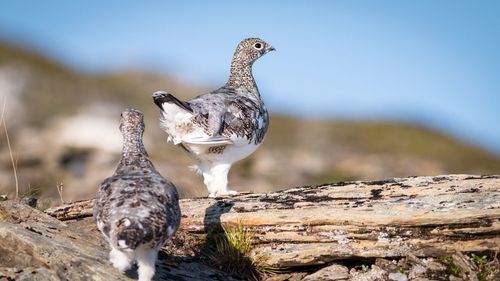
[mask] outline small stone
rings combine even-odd
[[[267,281],[287,281],[291,276],[291,274],[277,274],[279,275],[275,275],[265,279]]]
[[[269,281],[298,281],[303,280],[304,276],[306,276],[306,273],[298,272],[300,273],[295,273],[281,274],[270,277],[264,280]]]
[[[399,267],[396,261],[392,261],[385,259],[381,258],[377,258],[375,261],[375,265],[376,265],[385,270],[389,272],[396,272],[399,270],[400,266]]]
[[[449,275],[446,271],[446,266],[433,260],[432,258],[428,259],[424,259],[422,260],[423,264],[422,265],[427,268],[427,271],[426,276],[432,279],[440,279],[444,277]]]
[[[419,258],[414,255],[410,253],[406,256],[406,263],[412,265],[421,265],[422,263],[422,262]]]
[[[424,260],[423,261],[423,265],[429,269],[430,271],[437,272],[442,272],[446,271],[446,266],[445,266],[442,264],[433,260],[434,259],[426,259]]]
[[[292,273],[290,278],[286,281],[299,281],[303,280],[303,278],[308,274],[306,273]]]
[[[348,268],[342,265],[336,264],[334,264],[323,268],[312,274],[307,276],[302,280],[305,281],[323,281],[332,280],[345,280],[349,279],[349,272]]]
[[[463,281],[463,279],[455,276],[454,275],[450,275],[449,277],[449,281]]]
[[[37,198],[33,197],[23,197],[21,200],[22,203],[27,205],[33,208],[36,208],[38,200]]]
[[[409,275],[408,277],[413,280],[415,278],[422,277],[426,277],[427,270],[428,269],[423,266],[419,264],[415,264],[410,270]]]
[[[479,269],[476,264],[473,263],[470,258],[462,253],[459,252],[452,255],[453,261],[453,263],[461,269],[461,277],[463,277],[468,280],[475,281],[479,281],[475,272],[477,272]]]
[[[376,265],[372,265],[372,269],[366,272],[361,272],[357,271],[353,272],[351,269],[352,279],[352,280],[363,281],[370,281],[387,280],[388,278],[388,274],[387,272]]]
[[[3,194],[1,195],[0,196],[0,201],[4,201],[8,200],[8,196],[4,194]]]
[[[397,272],[392,272],[391,274],[390,272],[388,276],[389,280],[400,281],[407,281],[408,279],[409,278],[405,274]]]

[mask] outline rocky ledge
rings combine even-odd
[[[367,182],[354,182],[330,184],[313,187],[302,187],[264,194],[244,194],[229,198],[201,198],[180,200],[183,216],[179,233],[160,255],[156,280],[236,280],[247,279],[290,280],[500,280],[500,269],[496,254],[500,248],[500,176],[447,175],[434,177],[416,177]],[[107,247],[95,227],[91,216],[92,200],[68,204],[41,212],[26,205],[12,201],[0,202],[0,280],[129,280],[134,277],[134,271],[125,276],[113,269],[107,259]],[[249,261],[251,274],[242,275],[242,271],[227,268],[219,251],[229,249],[220,246],[224,235],[233,236],[235,230],[251,240],[251,250],[244,255]]]

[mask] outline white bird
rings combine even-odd
[[[149,159],[142,142],[144,128],[143,113],[132,109],[127,109],[121,114],[120,127],[123,137],[123,150],[121,159],[114,175],[104,180],[99,187],[94,208],[94,216],[97,226],[111,246],[110,259],[114,267],[123,272],[131,268],[132,264],[136,261],[138,265],[139,281],[146,281],[151,280],[155,273],[155,264],[159,250],[174,234],[178,228],[181,214],[179,206],[179,197],[175,186],[160,175]]]
[[[187,101],[182,101],[167,92],[159,91],[153,94],[154,103],[161,109],[160,125],[168,135],[168,140],[181,147],[198,162],[197,169],[203,176],[210,197],[229,195],[233,195],[238,192],[228,190],[228,173],[233,163],[245,158],[255,151],[262,142],[267,132],[269,123],[269,115],[261,97],[252,74],[253,63],[259,58],[269,52],[276,49],[259,38],[247,38],[238,44],[231,63],[230,77],[225,85],[216,90]]]

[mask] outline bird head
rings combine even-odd
[[[137,110],[130,108],[125,109],[121,114],[120,124],[119,127],[124,137],[142,137],[145,127],[144,122],[143,113]]]
[[[238,45],[235,52],[233,60],[239,63],[248,64],[252,64],[259,58],[269,52],[275,50],[275,48],[269,44],[262,40],[258,38],[248,38],[241,41]]]

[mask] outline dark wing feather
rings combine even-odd
[[[188,102],[185,102],[178,99],[174,96],[169,93],[164,92],[162,91],[158,91],[160,92],[155,92],[152,97],[153,97],[154,103],[162,110],[163,110],[163,106],[161,106],[165,103],[173,103],[187,111],[192,112],[193,112],[193,110]]]

